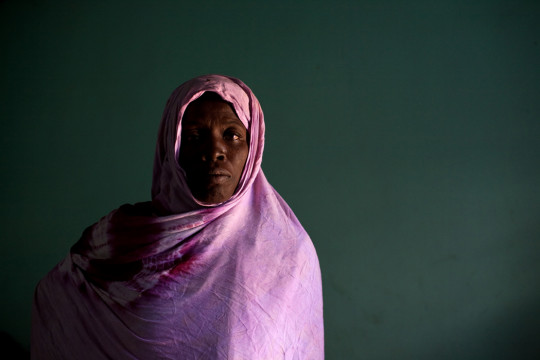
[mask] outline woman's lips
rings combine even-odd
[[[209,172],[204,176],[207,182],[211,184],[221,184],[226,182],[231,178],[231,174],[227,171],[223,170],[213,170]]]

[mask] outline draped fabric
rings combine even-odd
[[[264,140],[264,118],[259,103],[249,88],[238,79],[217,75],[207,75],[190,80],[175,90],[167,102],[158,134],[152,189],[152,201],[121,206],[85,230],[66,258],[41,280],[36,289],[32,312],[31,354],[33,359],[324,359],[324,352],[321,281],[318,259],[311,240],[289,207],[267,181],[261,169]],[[250,134],[249,153],[237,190],[229,200],[219,204],[203,204],[193,197],[187,186],[184,172],[178,164],[182,116],[187,106],[206,91],[215,92],[231,104]]]

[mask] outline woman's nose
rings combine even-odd
[[[203,156],[203,161],[219,161],[225,159],[226,152],[226,148],[223,139],[213,137],[208,140]]]

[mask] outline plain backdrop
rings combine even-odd
[[[85,228],[121,204],[149,200],[155,139],[165,101],[175,87],[192,77],[213,72],[234,76],[246,82],[260,99],[268,126],[263,168],[272,185],[285,198],[311,236],[319,256],[323,276],[326,359],[539,359],[540,355],[540,1],[532,1],[116,1],[5,1],[0,2],[1,235],[0,242],[0,328],[4,342],[10,338],[28,350],[33,289],[40,278],[64,257]]]

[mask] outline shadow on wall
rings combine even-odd
[[[540,332],[540,302],[526,303],[517,308],[509,308],[507,313],[503,314],[491,324],[491,328],[485,339],[486,344],[490,350],[490,355],[492,359],[510,359],[508,358],[528,360],[540,359],[540,344],[539,340]]]
[[[0,331],[0,348],[4,354],[10,354],[9,359],[19,360],[26,359],[24,360],[30,359],[30,352],[26,349],[11,336],[11,335],[4,331]]]
[[[540,342],[538,341],[540,333],[540,311],[539,302],[525,301],[519,306],[509,306],[502,312],[477,328],[473,328],[457,339],[448,338],[444,346],[437,346],[432,349],[429,355],[422,358],[431,359],[440,359],[449,360],[460,359],[475,360],[479,359],[494,360],[506,360],[510,359],[529,360],[540,360]]]

